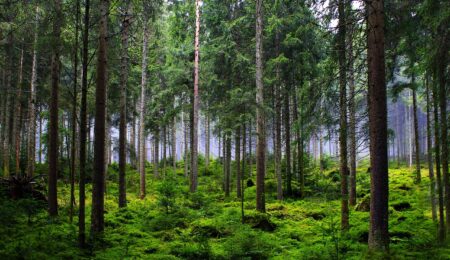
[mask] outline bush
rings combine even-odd
[[[157,187],[158,196],[157,197],[158,201],[158,205],[164,208],[167,215],[168,214],[174,210],[176,197],[178,193],[178,186],[176,180],[171,176],[167,176],[166,178],[161,181]]]

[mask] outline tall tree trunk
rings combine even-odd
[[[157,178],[159,178],[159,151],[160,137],[160,133],[159,126],[155,132],[154,139],[154,176]]]
[[[241,193],[242,191],[241,198],[241,220],[243,224],[244,222],[244,206],[245,188],[245,184],[244,186],[245,181],[245,177],[246,159],[246,126],[244,122],[243,128],[243,132],[242,149],[242,164],[241,183]]]
[[[121,64],[120,89],[120,111],[119,134],[119,207],[126,207],[126,181],[125,177],[126,173],[126,142],[127,144],[126,136],[127,128],[126,130],[127,120],[127,105],[126,101],[127,97],[128,71],[128,63],[129,59],[128,52],[129,31],[131,15],[130,14],[130,9],[131,5],[129,0],[125,0],[123,4],[124,9],[122,15],[122,33],[121,37],[122,49]]]
[[[23,73],[23,67],[24,51],[25,50],[21,49],[18,76],[19,77],[17,90],[18,90],[16,103],[15,106],[15,110],[14,114],[18,117],[14,121],[14,129],[15,133],[12,138],[15,138],[15,176],[19,176],[21,172],[20,165],[20,159],[21,137],[21,123],[22,99],[22,95]]]
[[[172,133],[171,143],[172,147],[172,164],[174,173],[176,173],[177,167],[177,153],[176,144],[177,140],[176,135],[176,116],[173,117],[171,133]],[[175,105],[175,99],[174,101],[174,107]]]
[[[27,169],[27,175],[31,178],[34,174],[35,166],[36,134],[36,93],[37,71],[37,49],[38,27],[38,21],[39,17],[38,12],[38,7],[36,4],[36,9],[35,28],[33,46],[32,68],[30,89],[29,110],[29,121],[28,144],[28,149],[27,153],[28,158]]]
[[[205,149],[205,165],[206,169],[208,169],[210,161],[210,121],[209,112],[207,112],[206,115],[206,121],[205,132],[206,136]]]
[[[368,18],[368,33],[367,37],[368,51],[368,99],[369,121],[370,153],[371,177],[370,223],[368,244],[371,250],[380,251],[389,251],[388,216],[388,200],[389,196],[388,181],[387,135],[387,115],[386,92],[385,74],[384,25],[384,11],[383,0],[374,0],[366,3]]]
[[[189,162],[189,152],[188,148],[189,144],[188,139],[189,134],[188,131],[189,127],[187,122],[191,121],[186,118],[182,118],[183,124],[184,124],[183,128],[184,140],[184,175],[187,179],[189,168],[188,170]],[[182,112],[182,116],[186,117],[184,112]]]
[[[291,144],[290,123],[291,125],[290,118],[290,110],[289,97],[290,91],[286,85],[286,89],[284,93],[284,111],[283,115],[285,132],[285,145],[286,167],[286,195],[291,197],[292,193],[292,183],[291,160]]]
[[[438,87],[434,84],[433,91],[433,99],[434,121],[435,156],[436,168],[436,173],[438,197],[438,201],[439,209],[438,207],[439,214],[438,237],[438,241],[442,243],[445,239],[446,235],[445,229],[444,212],[444,198],[443,189],[444,187],[442,181],[440,164],[441,160],[440,154],[441,156],[440,149],[441,145],[439,131],[440,123],[438,101]]]
[[[446,74],[448,65],[448,49],[449,35],[448,28],[445,23],[439,26],[439,31],[444,30],[441,34],[439,47],[438,51],[439,55],[437,67],[437,74],[439,82],[439,104],[441,116],[441,125],[440,123],[441,131],[441,141],[442,147],[441,160],[443,177],[444,179],[445,194],[446,224],[447,236],[450,236],[450,180],[448,162],[449,145],[448,140],[448,127],[447,108],[448,92],[446,88],[447,84]]]
[[[297,152],[298,152],[296,160],[298,177],[297,176],[300,187],[300,198],[304,197],[304,190],[305,183],[303,165],[303,146],[302,131],[302,127],[299,127],[295,132],[297,144]],[[301,114],[299,113],[298,108],[298,102],[297,91],[296,89],[293,96],[294,102],[294,122],[296,122],[300,121],[300,126],[302,126]],[[281,159],[281,154],[280,157]]]
[[[432,211],[432,217],[433,221],[437,221],[436,198],[436,182],[434,176],[434,172],[432,152],[432,137],[431,124],[432,126],[431,117],[431,107],[430,96],[429,81],[428,75],[425,82],[426,90],[426,114],[427,146],[427,158],[429,171],[430,185],[430,195]]]
[[[195,0],[196,12],[196,19],[195,40],[195,44],[194,49],[195,53],[194,68],[194,87],[193,100],[193,117],[192,121],[193,123],[192,128],[193,133],[190,135],[194,138],[191,141],[191,163],[190,186],[190,191],[194,193],[197,189],[198,183],[197,179],[198,173],[198,130],[199,98],[198,94],[199,80],[199,60],[200,24],[200,0]]]
[[[107,74],[107,25],[109,10],[109,0],[101,0],[100,5],[100,12],[101,16],[99,26],[99,45],[98,54],[96,94],[95,128],[94,153],[94,170],[92,194],[91,236],[94,236],[104,231],[104,192],[105,160],[106,125],[106,106]]]
[[[416,173],[416,177],[415,182],[420,184],[421,180],[420,159],[420,155],[419,136],[418,126],[417,109],[417,99],[416,90],[413,88],[412,92],[413,96],[413,116],[414,132],[415,152]],[[412,82],[414,85],[415,78],[414,74],[412,77]]]
[[[256,178],[256,209],[261,212],[265,212],[265,192],[264,188],[265,168],[265,154],[266,146],[265,123],[265,117],[263,108],[264,104],[263,68],[263,43],[262,39],[263,21],[263,0],[257,0],[256,3],[256,71],[256,99],[257,109],[256,113],[257,127],[257,138],[256,165],[257,169]]]
[[[14,43],[14,39],[13,34],[14,33],[10,32],[7,38],[7,48],[6,55],[7,59],[5,81],[5,99],[6,97],[5,105],[4,116],[2,124],[3,128],[3,173],[4,177],[10,177],[10,165],[11,137],[10,132],[11,128],[10,119],[11,111],[10,107],[12,102],[13,97],[11,92],[13,91],[12,82],[13,53]],[[8,6],[11,3],[7,2]],[[9,17],[8,20],[12,20]]]
[[[60,41],[61,25],[63,17],[62,14],[62,5],[61,0],[55,0],[54,3],[55,18],[53,25],[53,32],[54,42],[53,47],[51,76],[52,80],[51,86],[51,98],[49,101],[50,110],[49,131],[49,142],[48,155],[49,165],[48,188],[48,211],[50,216],[54,216],[58,215],[57,194],[57,188],[58,156],[58,138],[59,134],[58,127],[58,108],[60,63],[59,57],[60,53]]]
[[[241,127],[238,127],[236,131],[235,138],[235,152],[236,172],[236,185],[237,183],[236,189],[237,193],[237,197],[240,198],[242,194],[241,183],[241,174],[242,176],[241,169]]]
[[[139,116],[140,116],[139,123],[139,162],[140,184],[140,198],[144,199],[146,194],[145,183],[145,130],[145,103],[146,99],[145,95],[145,91],[147,83],[147,77],[148,43],[149,36],[148,21],[148,17],[145,17],[144,20],[143,38],[142,61],[141,87],[140,99]]]
[[[135,128],[136,123],[136,119],[134,114],[133,112],[130,132],[130,162],[133,168],[136,169],[137,169],[137,162],[136,143],[136,126]]]
[[[347,82],[347,78],[346,71],[347,71],[345,42],[346,38],[346,17],[344,0],[339,0],[338,8],[339,16],[338,34],[339,68],[339,74],[340,96],[339,100],[340,112],[339,146],[340,163],[341,185],[341,230],[348,230],[349,228],[348,182],[348,173],[347,128],[347,90],[346,86]]]
[[[349,119],[349,129],[350,149],[349,153],[350,157],[350,176],[349,180],[350,184],[349,197],[349,206],[356,206],[356,157],[357,153],[356,146],[356,122],[355,91],[354,68],[353,45],[353,28],[347,21],[347,26],[349,30],[347,33],[348,51],[348,75],[349,97],[348,101]],[[347,4],[347,10],[351,10]],[[350,4],[350,1],[347,3]]]
[[[74,69],[73,74],[74,80],[72,106],[72,118],[71,125],[72,129],[71,150],[71,156],[70,179],[70,210],[69,214],[70,218],[70,223],[72,223],[73,217],[73,213],[75,202],[75,182],[76,160],[76,155],[77,125],[77,91],[78,69],[78,39],[79,27],[80,5],[80,0],[76,0],[76,10],[75,33],[74,56]]]
[[[250,118],[249,123],[249,133],[248,137],[249,141],[248,143],[249,147],[249,154],[248,158],[249,164],[249,177],[252,177],[253,166],[252,163],[253,162],[252,159],[252,121]]]
[[[224,136],[225,144],[224,142],[225,154],[225,196],[228,197],[229,197],[231,188],[230,189],[231,183],[231,137],[229,134],[225,134]]]
[[[282,156],[281,151],[282,147],[281,142],[281,123],[282,125],[281,118],[281,86],[277,84],[275,87],[275,169],[277,181],[277,200],[283,200],[282,177],[281,166],[281,162]],[[276,46],[277,54],[279,51],[279,34],[277,31],[276,36]],[[277,65],[276,72],[276,77],[278,81],[280,78],[280,69]]]

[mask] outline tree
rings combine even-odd
[[[60,40],[62,17],[62,5],[61,0],[55,0],[54,3],[55,20],[53,22],[53,47],[51,70],[51,97],[49,101],[50,105],[49,134],[49,141],[48,156],[49,164],[48,187],[48,209],[50,217],[58,215],[57,194],[58,158],[58,108],[59,92],[60,62],[59,58],[60,52]]]
[[[256,209],[261,212],[265,212],[265,193],[264,189],[265,167],[266,139],[265,132],[264,98],[263,71],[263,62],[262,58],[263,52],[262,31],[263,25],[263,0],[257,0],[256,3],[256,58],[256,101],[257,109],[256,113],[257,127],[256,131],[257,135],[256,162],[257,160],[256,187]]]
[[[78,243],[81,248],[85,247],[85,190],[86,168],[86,163],[87,123],[87,97],[88,83],[87,79],[88,67],[88,53],[90,18],[89,9],[90,11],[90,0],[86,0],[84,7],[85,11],[84,16],[84,23],[82,45],[82,84],[81,93],[80,116],[80,143],[79,158],[80,162],[79,167],[79,205],[78,236]]]
[[[149,20],[148,14],[147,13],[151,10],[148,10],[148,6],[144,3],[144,21],[143,36],[142,59],[141,88],[140,92],[139,119],[139,162],[140,184],[140,198],[144,200],[146,191],[145,184],[145,164],[146,160],[145,155],[145,117],[145,110],[144,110],[146,102],[145,91],[147,84],[148,43],[149,37],[149,30],[148,26]]]
[[[30,90],[29,109],[29,122],[28,143],[28,151],[27,158],[28,156],[27,169],[27,175],[31,178],[34,174],[35,167],[36,139],[36,98],[37,64],[37,49],[38,27],[39,16],[38,11],[38,5],[36,5],[35,30],[34,34],[33,49],[32,67],[31,78]]]
[[[387,251],[389,247],[388,218],[388,199],[389,195],[388,182],[387,134],[387,107],[386,94],[385,71],[384,29],[384,0],[374,0],[366,2],[367,14],[368,14],[367,23],[368,28],[367,41],[368,69],[368,99],[369,121],[370,155],[371,179],[370,223],[368,244],[371,250],[380,251]]]
[[[193,139],[191,141],[191,164],[190,187],[190,191],[193,192],[197,191],[198,182],[197,178],[198,174],[198,132],[199,100],[198,88],[199,86],[199,63],[200,31],[200,0],[196,0],[195,4],[196,22],[194,50],[195,54],[194,63],[194,82],[193,105],[193,113],[191,133]]]
[[[96,95],[95,104],[95,126],[94,131],[95,135],[94,146],[94,170],[92,194],[91,236],[94,237],[104,231],[104,209],[105,167],[105,151],[106,131],[105,127],[106,119],[106,101],[107,79],[107,27],[109,8],[109,0],[101,0],[100,5],[99,41],[97,67]]]
[[[345,5],[344,0],[339,0],[338,7],[339,18],[338,33],[338,44],[339,76],[339,95],[340,117],[339,141],[340,147],[340,163],[341,185],[341,230],[349,230],[349,219],[348,196],[348,175],[347,133],[347,87],[346,89],[347,79],[346,51],[345,47],[346,33]]]
[[[123,7],[122,34],[121,38],[122,42],[121,70],[120,83],[121,86],[120,101],[119,146],[119,207],[125,207],[127,202],[126,201],[126,182],[125,178],[126,166],[126,134],[127,130],[126,125],[127,124],[126,119],[127,112],[126,105],[127,90],[128,76],[128,47],[129,35],[130,19],[131,17],[129,12],[130,8],[130,1],[125,1]]]

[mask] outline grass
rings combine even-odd
[[[321,174],[314,168],[310,169],[307,176],[308,196],[304,199],[288,198],[281,202],[276,200],[276,190],[269,188],[267,195],[267,213],[262,214],[255,211],[255,187],[245,188],[245,224],[241,220],[240,201],[233,192],[231,197],[226,198],[222,190],[221,166],[215,160],[208,171],[200,169],[199,190],[196,194],[189,194],[187,182],[182,173],[182,164],[176,174],[168,170],[164,179],[153,179],[151,166],[147,167],[147,197],[141,201],[138,196],[139,176],[135,170],[127,169],[127,192],[128,206],[124,209],[118,209],[117,167],[113,165],[109,169],[107,194],[105,200],[105,232],[100,240],[81,251],[77,246],[77,217],[69,224],[69,184],[59,182],[59,218],[48,219],[45,207],[31,200],[14,201],[1,197],[0,205],[0,259],[269,259],[369,259],[389,257],[393,259],[450,259],[450,246],[436,244],[436,224],[431,220],[428,172],[422,168],[422,183],[414,185],[414,173],[408,168],[390,169],[390,222],[391,248],[389,256],[371,255],[367,249],[367,234],[369,222],[369,213],[351,209],[350,217],[351,229],[346,233],[340,233],[340,220],[339,181],[335,176],[336,170],[332,168]],[[369,192],[370,182],[365,164],[358,168],[358,202]],[[87,229],[89,229],[91,185],[87,189]],[[266,186],[272,187],[274,180],[269,168]]]

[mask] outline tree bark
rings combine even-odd
[[[70,223],[72,223],[73,217],[73,213],[75,201],[75,180],[76,162],[76,158],[77,122],[77,91],[78,69],[78,44],[79,22],[80,4],[80,0],[76,0],[76,10],[75,33],[74,56],[74,68],[73,75],[74,79],[72,106],[72,115],[71,125],[72,129],[71,150],[71,156],[70,179],[70,209],[69,213],[70,219]]]
[[[38,6],[36,6],[35,28],[33,46],[32,68],[30,89],[29,110],[29,121],[28,144],[28,148],[27,155],[28,153],[27,173],[28,177],[33,177],[35,168],[36,136],[36,94],[37,72],[37,49],[38,27],[38,21],[39,17],[38,12]]]
[[[355,94],[354,66],[353,47],[353,26],[347,25],[349,30],[347,33],[348,45],[348,74],[349,98],[348,108],[349,112],[349,129],[350,149],[349,153],[350,157],[350,176],[349,180],[350,184],[349,197],[349,206],[356,206],[356,157],[357,153],[356,144],[356,115]]]
[[[256,101],[257,109],[256,113],[257,127],[257,141],[256,162],[257,166],[256,183],[256,209],[261,212],[265,212],[265,191],[264,187],[265,169],[265,155],[266,145],[265,124],[264,101],[263,71],[263,41],[262,37],[263,23],[263,0],[257,0],[256,3],[256,71]]]
[[[58,163],[59,158],[58,155],[58,138],[59,134],[58,127],[58,109],[60,62],[59,58],[60,52],[60,43],[61,23],[63,18],[62,13],[62,5],[61,0],[55,0],[54,3],[55,19],[53,23],[53,33],[54,41],[52,57],[51,82],[51,98],[49,101],[50,112],[49,127],[49,142],[48,155],[49,165],[48,188],[48,211],[50,216],[54,216],[58,215],[57,194],[57,185]]]
[[[95,129],[94,130],[95,134],[94,147],[94,170],[92,194],[91,236],[94,237],[104,231],[104,198],[105,164],[104,159],[105,161],[106,121],[106,101],[107,79],[107,25],[110,0],[101,0],[100,5],[100,14],[101,14],[99,26],[99,41],[98,56],[97,71],[96,94]]]
[[[447,236],[450,236],[450,180],[448,162],[449,143],[448,142],[448,131],[447,124],[448,126],[447,109],[447,101],[448,93],[446,89],[447,85],[447,81],[446,77],[448,62],[448,48],[449,36],[448,27],[444,24],[440,24],[439,31],[444,30],[441,34],[439,47],[438,51],[439,55],[437,67],[437,74],[439,82],[439,103],[441,118],[440,131],[441,137],[442,151],[441,156],[442,172],[444,180],[445,195],[445,199],[446,219],[447,227],[446,225]]]
[[[438,97],[438,87],[434,84],[433,91],[434,129],[435,149],[436,174],[437,189],[438,195],[438,203],[439,207],[438,209],[439,213],[438,236],[438,241],[442,243],[445,239],[446,235],[445,229],[444,212],[444,198],[443,189],[444,187],[442,181],[440,163],[441,163],[440,150],[441,145],[439,133],[440,129],[439,106],[438,105],[439,102]]]
[[[437,221],[436,198],[436,183],[434,175],[433,159],[432,152],[432,137],[431,124],[432,126],[431,117],[431,105],[430,98],[429,81],[427,76],[425,83],[426,89],[426,114],[427,146],[427,157],[429,173],[430,185],[430,196],[432,211],[432,217],[433,221]]]
[[[19,63],[18,80],[17,88],[18,92],[16,98],[14,114],[17,118],[14,121],[14,131],[13,138],[15,138],[14,144],[15,146],[15,175],[17,176],[21,175],[20,162],[21,135],[22,117],[21,118],[22,104],[22,95],[23,73],[23,67],[24,51],[25,50],[21,49],[20,59]]]
[[[87,155],[86,152],[88,128],[87,125],[87,87],[88,60],[89,26],[89,18],[90,0],[86,0],[85,3],[84,23],[82,45],[82,80],[81,93],[80,116],[80,132],[79,169],[79,202],[78,239],[79,247],[84,248],[85,246],[85,193],[86,159]]]
[[[420,184],[421,180],[420,159],[420,155],[419,136],[418,126],[417,109],[417,97],[415,88],[414,87],[412,91],[413,97],[413,116],[414,132],[415,152],[416,173],[416,177],[415,182]],[[415,78],[414,74],[412,77],[412,82],[414,85]]]
[[[144,199],[146,194],[145,171],[145,160],[146,162],[145,153],[145,103],[146,99],[145,94],[145,90],[147,83],[147,71],[148,49],[149,30],[148,27],[148,17],[144,18],[143,38],[142,61],[141,87],[140,99],[139,116],[139,162],[140,184],[140,199]]]
[[[199,80],[199,60],[200,24],[200,0],[195,0],[196,12],[196,19],[195,40],[195,44],[194,49],[195,53],[194,68],[194,77],[193,110],[193,121],[192,129],[193,133],[190,135],[194,138],[191,141],[191,163],[190,186],[190,191],[194,193],[197,189],[198,183],[197,179],[198,173],[198,128],[199,98],[198,94]]]
[[[225,141],[224,145],[225,151],[225,196],[228,197],[230,196],[230,192],[231,188],[230,189],[231,183],[231,138],[229,134],[225,134]]]
[[[236,131],[235,138],[235,152],[236,172],[236,185],[237,197],[240,198],[242,194],[241,183],[241,174],[242,176],[241,169],[241,127],[239,126]]]
[[[368,51],[368,99],[369,121],[370,153],[371,177],[370,223],[368,245],[369,243],[369,249],[377,251],[389,251],[388,216],[388,200],[389,196],[388,181],[387,135],[387,113],[386,94],[385,71],[384,29],[384,13],[383,0],[373,0],[366,3],[368,18],[368,33],[367,37]]]
[[[346,17],[344,0],[339,0],[338,7],[339,18],[338,33],[338,44],[339,76],[339,81],[340,89],[339,94],[340,118],[339,141],[340,168],[341,180],[341,230],[348,230],[349,228],[348,182],[348,175],[347,132],[347,90],[346,86],[347,82],[347,78],[346,71],[347,71],[345,42],[346,38]]]
[[[291,160],[291,144],[290,121],[290,113],[289,96],[290,92],[286,85],[286,88],[284,94],[284,111],[283,115],[285,132],[285,146],[286,168],[286,195],[291,197],[292,193],[292,183]]]
[[[122,48],[120,86],[121,91],[120,94],[120,111],[119,134],[119,207],[126,207],[127,202],[126,199],[126,178],[125,180],[126,172],[126,144],[127,142],[126,137],[127,127],[126,129],[127,121],[127,105],[126,101],[127,97],[128,71],[128,63],[129,61],[128,50],[130,19],[131,19],[130,10],[131,5],[129,0],[123,2],[122,25],[122,33],[121,38]]]

